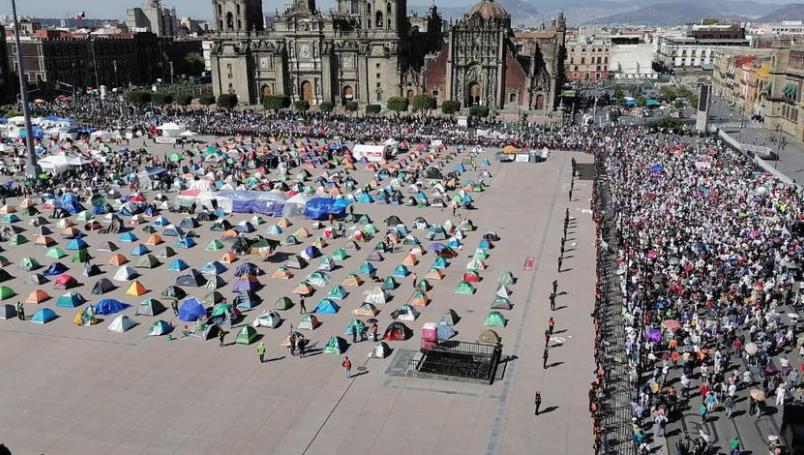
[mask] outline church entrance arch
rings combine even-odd
[[[413,103],[415,95],[413,90],[408,90],[406,94],[407,99],[408,101],[408,105],[412,107]]]
[[[536,104],[535,106],[536,110],[544,110],[545,108],[545,97],[542,95],[538,95],[536,98]]]
[[[261,87],[261,92],[263,97],[269,96],[273,94],[272,93],[273,91],[271,86],[267,84],[266,84]]]
[[[304,80],[301,85],[301,100],[310,102],[314,101],[313,87],[311,82]]]
[[[481,104],[481,87],[479,83],[475,82],[471,82],[467,87],[467,98],[466,103],[467,107],[477,106]]]

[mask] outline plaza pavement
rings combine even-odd
[[[492,163],[490,188],[475,196],[478,209],[465,213],[479,228],[468,236],[460,256],[451,260],[445,278],[428,293],[433,301],[410,326],[415,334],[407,341],[389,343],[395,351],[387,359],[366,359],[373,344],[365,341],[349,347],[346,354],[367,372],[347,381],[338,355],[319,354],[303,359],[293,358],[278,344],[301,318],[296,307],[281,313],[286,319],[278,329],[258,328],[268,350],[266,364],[258,364],[255,346],[232,345],[237,328],[231,330],[225,347],[193,337],[181,338],[182,324],[169,311],[154,318],[134,315],[134,307],[124,312],[140,324],[122,335],[105,330],[114,315],[92,327],[77,327],[71,322],[76,310],[54,307],[59,294],[49,282],[41,286],[54,298],[40,305],[25,305],[29,318],[41,305],[55,309],[60,318],[43,326],[15,320],[0,321],[0,441],[15,454],[330,454],[380,453],[387,454],[435,453],[444,454],[591,454],[592,436],[586,397],[592,374],[594,259],[594,227],[590,212],[591,181],[578,182],[573,202],[567,200],[571,155],[581,162],[592,162],[589,155],[556,153],[544,164]],[[422,324],[437,321],[449,307],[462,318],[455,326],[458,340],[473,342],[480,333],[501,272],[510,269],[516,277],[507,327],[501,330],[504,356],[514,357],[501,368],[502,377],[492,385],[391,376],[384,373],[399,349],[418,350]],[[489,265],[473,296],[457,296],[453,292],[482,233],[495,230],[502,238],[490,252]],[[321,315],[322,327],[304,334],[320,349],[331,335],[343,336],[343,329],[371,283],[350,290],[337,315]],[[268,273],[260,277],[262,304],[244,315],[244,324],[285,295],[318,264],[316,260],[289,281],[271,279],[270,274],[280,263],[256,263]],[[101,297],[89,294],[95,280],[113,275],[116,268],[105,264],[109,254],[95,251],[101,240],[114,240],[128,258],[132,245],[93,233],[87,239],[103,275],[82,278],[80,265],[61,260],[84,286],[75,290],[95,304]],[[450,211],[373,204],[356,206],[356,213],[368,213],[380,229],[386,216],[396,213],[407,225],[418,215],[432,222],[444,222]],[[178,276],[164,264],[139,278],[151,292],[136,299],[125,295],[127,282],[103,298],[117,298],[133,305],[150,296],[168,302],[158,294]],[[212,235],[206,222],[199,229],[198,247],[176,252],[198,270],[205,262],[218,259],[223,253],[203,251]],[[381,331],[391,322],[389,313],[407,300],[412,293],[410,278],[404,279],[378,317]],[[556,272],[564,210],[568,205],[577,221],[569,236],[563,273]],[[377,240],[373,240],[331,274],[333,287],[358,267]],[[556,318],[557,345],[550,348],[549,370],[542,370],[543,334],[550,314]],[[31,243],[2,252],[14,265],[26,254],[48,266],[43,250]],[[25,281],[29,274],[11,265],[13,280],[4,284],[16,290],[21,301],[36,287]],[[177,324],[173,339],[145,336],[153,321],[161,317]],[[388,276],[405,255],[398,251],[377,265],[381,276]],[[550,312],[548,303],[551,281],[559,280],[558,311]],[[434,258],[429,252],[413,270],[422,278]],[[540,389],[543,399],[541,417],[533,416],[533,394]],[[223,276],[229,283],[220,291],[230,298],[234,263]],[[328,287],[306,299],[310,311],[325,294]],[[201,298],[209,291],[205,288],[185,288],[189,295]],[[295,219],[288,232],[311,224],[310,220]],[[35,238],[26,218],[20,224],[31,241]],[[339,238],[323,251],[329,255],[345,241]],[[300,252],[304,246],[280,247],[279,252]],[[533,271],[522,270],[527,257],[534,258]],[[134,230],[142,241],[148,236],[138,228]],[[180,222],[179,214],[167,214],[171,221]],[[251,216],[232,216],[232,223]],[[462,180],[478,176],[470,170]]]

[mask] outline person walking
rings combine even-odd
[[[299,359],[304,358],[305,340],[301,337],[296,337],[296,345],[299,355]]]
[[[372,339],[374,342],[378,341],[378,322],[374,321],[371,326],[370,331],[372,335]]]
[[[256,350],[261,364],[264,363],[264,357],[266,352],[266,348],[265,343],[261,341],[257,346]]]
[[[553,280],[552,285],[552,294],[555,295],[557,294],[557,290],[558,284],[557,280]]]
[[[548,330],[551,335],[553,335],[555,322],[553,317],[550,317],[548,320]]]
[[[534,415],[538,416],[539,415],[539,411],[542,400],[541,396],[539,391],[536,391],[534,399],[535,413]]]
[[[222,347],[224,346],[224,340],[226,333],[224,330],[220,329],[219,330],[218,334],[219,342],[219,346]]]
[[[295,356],[296,344],[296,338],[297,338],[295,334],[291,333],[291,334],[288,339],[289,348],[291,357]]]
[[[561,257],[558,258],[558,263],[557,272],[560,273],[561,273],[562,269],[563,258]]]
[[[548,368],[547,364],[549,356],[548,350],[546,346],[543,352],[543,369],[547,369]]]
[[[352,324],[350,332],[351,332],[353,345],[354,344],[356,344],[358,340],[358,336],[359,330],[358,332],[357,324]]]
[[[178,302],[176,299],[172,299],[171,302],[171,309],[172,309],[174,313],[174,317],[178,317],[179,315]]]
[[[415,290],[417,282],[417,275],[414,271],[412,274],[412,285]]]
[[[555,300],[556,296],[553,292],[549,297],[551,311],[555,311]]]
[[[345,356],[341,366],[345,369],[346,379],[351,379],[351,370],[352,364],[348,356]]]
[[[15,306],[15,310],[17,314],[19,320],[25,321],[26,320],[25,315],[25,311],[23,303],[21,301],[17,301]]]
[[[303,296],[301,296],[299,302],[299,314],[305,314],[308,312],[307,311],[305,303],[305,297]]]

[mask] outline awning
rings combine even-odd
[[[793,98],[796,96],[797,92],[797,87],[795,84],[789,83],[784,87],[783,91],[784,95],[788,97]]]

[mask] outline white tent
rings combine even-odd
[[[378,304],[385,304],[387,301],[387,297],[384,290],[380,287],[375,287],[373,290],[367,291],[367,294],[364,300],[365,303]]]
[[[264,310],[252,323],[253,327],[258,327],[262,326],[266,327],[275,328],[279,326],[282,320],[280,315],[278,312],[270,310]]]
[[[370,162],[378,162],[384,160],[386,157],[386,153],[387,147],[383,145],[376,145],[358,144],[353,147],[352,153],[354,160],[360,160],[364,158]]]
[[[124,282],[129,281],[133,278],[137,276],[137,272],[132,267],[125,265],[127,266],[122,266],[118,269],[113,278],[116,281]]]
[[[181,125],[171,122],[167,122],[156,128],[162,132],[162,136],[167,137],[181,137],[182,133],[187,132],[187,128]]]
[[[120,315],[116,317],[108,327],[108,330],[120,333],[122,333],[128,330],[137,324],[134,320],[125,315]]]
[[[43,171],[56,173],[60,173],[65,171],[69,167],[69,163],[67,158],[63,155],[53,155],[41,159],[37,161]]]

